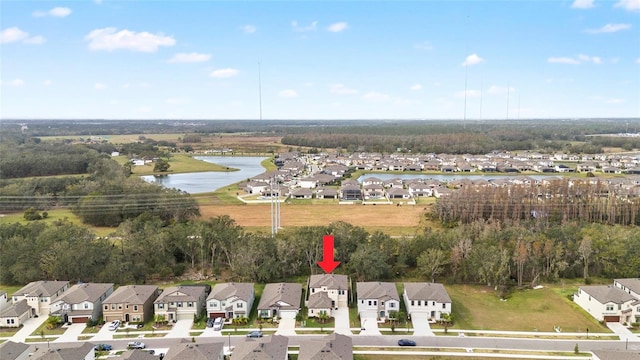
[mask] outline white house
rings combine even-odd
[[[248,319],[255,298],[254,283],[232,283],[221,283],[217,284],[212,288],[211,292],[207,298],[207,312],[209,318],[214,318],[221,317],[229,319],[230,318],[247,317]]]
[[[309,297],[306,303],[308,310],[308,316],[314,317],[323,312],[330,315],[332,310],[341,307],[348,308],[348,278],[346,275],[332,274],[318,274],[316,275],[311,275],[309,283]]]
[[[361,316],[375,313],[377,318],[382,321],[385,321],[391,311],[400,311],[400,301],[398,293],[394,283],[382,282],[359,282],[356,284],[357,294],[357,302],[358,312]]]
[[[0,312],[0,327],[4,327],[17,328],[21,326],[29,318],[33,317],[34,313],[33,307],[32,309],[25,298],[8,307]]]
[[[0,291],[0,311],[1,311],[7,308],[11,305],[11,303],[10,299],[5,291]]]
[[[409,316],[423,316],[429,319],[436,320],[440,320],[443,313],[451,313],[452,301],[443,285],[439,283],[425,283],[404,283],[403,298],[407,312]]]
[[[177,286],[165,289],[159,297],[154,302],[154,308],[155,314],[163,316],[169,321],[187,319],[192,319],[196,316],[200,316],[205,307],[206,295],[206,286]]]
[[[58,299],[51,303],[51,315],[60,316],[64,322],[81,323],[86,323],[89,319],[97,320],[102,318],[102,302],[114,292],[114,283],[84,283],[74,285],[66,291]]]
[[[34,314],[41,316],[48,316],[50,312],[51,303],[57,299],[69,286],[69,281],[36,281],[28,284],[16,292],[12,296],[12,302],[15,304],[21,300],[26,299],[30,307],[34,309]]]
[[[624,323],[629,321],[634,313],[634,306],[640,307],[639,300],[627,292],[613,285],[597,285],[595,286],[586,286],[580,287],[574,295],[574,302],[580,306],[591,315],[599,321],[614,322]]]
[[[302,286],[297,283],[270,283],[265,286],[259,303],[257,308],[259,318],[279,317],[286,318],[295,318],[300,309],[300,305],[302,293]]]

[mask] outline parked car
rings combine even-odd
[[[252,331],[247,334],[247,337],[252,338],[259,338],[263,337],[263,333],[260,331]]]
[[[118,320],[114,320],[109,324],[109,328],[107,328],[111,331],[115,331],[120,325],[120,321]]]
[[[225,320],[221,317],[217,317],[219,318],[216,318],[213,324],[213,329],[214,331],[218,331],[222,330],[224,322],[223,324],[223,320]]]
[[[412,340],[408,339],[402,339],[398,340],[398,345],[401,346],[416,346],[416,342]]]
[[[213,327],[214,325],[215,319],[213,318],[208,318],[207,321],[207,327]]]
[[[146,347],[144,343],[136,341],[132,342],[129,342],[127,348],[130,349],[143,349]]]
[[[110,351],[112,350],[112,346],[108,344],[98,344],[94,346],[94,351]]]

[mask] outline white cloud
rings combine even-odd
[[[48,16],[57,17],[65,17],[71,14],[72,12],[73,11],[69,8],[63,7],[56,7],[46,11],[36,11],[31,14],[35,17],[44,17]]]
[[[143,52],[155,52],[161,46],[173,46],[177,42],[170,36],[166,36],[162,34],[152,34],[148,32],[137,32],[126,30],[116,31],[118,29],[111,27],[93,30],[84,39],[89,42],[89,49],[94,50],[103,50],[110,51],[122,49]]]
[[[107,88],[107,85],[98,82],[94,84],[94,89],[97,90],[103,90]]]
[[[624,30],[629,30],[632,26],[629,24],[607,24],[597,29],[592,29],[586,30],[586,32],[594,34],[607,33],[612,33]]]
[[[18,87],[23,86],[25,83],[25,81],[21,79],[16,79],[14,80],[13,80],[9,83],[11,86]]]
[[[476,54],[472,54],[468,56],[467,56],[465,60],[461,65],[464,66],[473,65],[478,64],[484,61],[484,59],[480,57]]]
[[[573,58],[565,57],[551,57],[546,60],[550,63],[570,64],[575,65],[577,65],[581,63],[577,60]]]
[[[637,58],[635,62],[638,64],[640,64],[640,58]]]
[[[620,0],[613,6],[617,8],[619,7],[629,11],[640,11],[640,0]]]
[[[489,87],[488,92],[489,94],[496,95],[502,95],[515,92],[515,88],[514,87],[510,87],[493,85]]]
[[[592,56],[581,54],[580,55],[579,53],[578,58],[581,62],[592,62],[595,64],[601,64],[602,62],[601,58],[596,56]]]
[[[479,90],[467,89],[466,92],[466,96],[469,97],[479,97],[481,96],[481,92]],[[464,98],[465,96],[465,90],[455,93],[456,97]]]
[[[255,26],[251,25],[245,25],[241,27],[241,28],[244,33],[251,34],[255,33],[257,29]]]
[[[175,105],[180,105],[185,104],[190,102],[190,99],[186,97],[172,97],[174,98],[169,98],[164,101],[168,104]]]
[[[94,0],[94,3],[99,5],[103,3],[101,2],[104,0]]]
[[[43,83],[43,85],[48,87],[48,86],[52,85],[53,82],[50,80],[45,80]]]
[[[198,53],[192,52],[194,53],[181,53],[175,54],[172,58],[167,61],[173,63],[194,63],[205,62],[211,59],[211,54],[206,54]]]
[[[25,41],[29,39],[29,33],[22,30],[17,27],[13,27],[2,30],[0,33],[0,43],[10,43],[14,42]]]
[[[620,104],[625,102],[625,99],[617,98],[613,98],[605,100],[605,103],[610,104]]]
[[[210,73],[210,76],[214,78],[230,78],[235,76],[240,72],[236,69],[230,68],[224,68],[226,69],[221,69],[215,70]]]
[[[390,100],[390,96],[386,94],[377,92],[369,92],[365,94],[362,97],[365,101],[383,103],[381,102],[386,102]]]
[[[426,42],[418,43],[414,44],[413,47],[414,49],[425,50],[433,50],[433,48],[430,42],[424,41]]]
[[[302,32],[315,31],[317,27],[317,21],[313,21],[310,25],[304,26],[300,26],[297,21],[296,22],[295,20],[291,22],[292,30],[298,32]]]
[[[298,97],[298,93],[295,90],[291,89],[286,89],[281,91],[277,94],[281,97],[286,98],[291,98]]]
[[[47,41],[46,40],[43,36],[38,36],[29,37],[24,40],[23,42],[26,44],[38,45],[42,44]]]
[[[327,30],[331,32],[341,32],[345,30],[349,27],[347,23],[345,22],[338,22],[332,24],[327,27]]]
[[[422,89],[424,87],[420,84],[416,84],[412,86],[411,85],[410,90],[414,91],[418,91]]]
[[[356,94],[359,92],[357,90],[349,88],[342,84],[338,83],[336,84],[331,85],[330,89],[331,93],[343,95],[347,95]]]
[[[589,9],[594,7],[594,0],[574,0],[574,1],[571,6],[572,8],[581,9]]]

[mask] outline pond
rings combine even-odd
[[[147,182],[156,183],[168,188],[175,188],[186,192],[192,194],[211,192],[223,187],[246,180],[250,178],[265,172],[265,170],[260,164],[266,157],[245,157],[223,156],[197,156],[196,159],[232,168],[239,169],[239,171],[225,172],[204,172],[158,175],[150,175],[140,177]]]

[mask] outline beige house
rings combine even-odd
[[[105,322],[117,320],[128,322],[144,322],[153,319],[153,303],[159,294],[158,287],[154,285],[126,285],[118,288],[102,302],[103,315]]]
[[[102,302],[114,292],[114,283],[83,283],[77,284],[68,289],[64,294],[51,304],[51,314],[62,318],[63,322],[82,323],[86,323],[89,319],[97,320],[102,318]]]
[[[279,317],[286,318],[295,318],[300,308],[302,292],[302,288],[301,284],[295,283],[270,283],[265,286],[257,309],[259,318]]]
[[[216,343],[180,343],[172,345],[171,346],[164,357],[164,360],[224,360],[224,342],[218,342]]]
[[[241,317],[249,317],[255,298],[254,283],[232,283],[221,283],[217,284],[212,288],[211,292],[207,298],[207,309],[208,317],[213,318],[222,317],[227,319]]]
[[[33,316],[33,309],[29,305],[26,299],[23,299],[12,305],[0,312],[0,327],[9,327],[11,328],[16,327],[20,327],[25,321]]]
[[[351,337],[335,333],[333,333],[323,338],[310,340],[301,342],[299,351],[298,360],[349,360],[353,360],[353,346]]]
[[[191,319],[201,316],[205,307],[207,291],[206,293],[207,286],[178,286],[165,289],[159,297],[154,302],[154,310],[156,315],[165,316],[165,320],[170,321],[186,319]]]
[[[34,352],[29,359],[34,360],[95,360],[94,345],[87,342],[77,343],[69,343],[64,345],[56,344],[56,346],[46,347],[42,347]]]
[[[309,283],[309,294],[311,295],[322,292],[325,292],[332,301],[332,308],[343,307],[348,307],[348,288],[349,288],[347,275],[333,274],[319,274],[317,275],[311,275]]]
[[[288,338],[280,335],[273,335],[271,336],[255,339],[246,338],[245,341],[238,343],[235,347],[231,356],[231,360],[288,360]]]
[[[28,345],[24,343],[13,342],[9,340],[4,342],[5,343],[0,344],[0,359],[5,360],[26,360],[30,359],[30,354],[34,351],[35,345]]]
[[[69,281],[36,281],[28,284],[13,294],[12,299],[14,304],[22,300],[26,300],[30,307],[34,310],[34,314],[40,316],[48,316],[50,312],[51,303],[57,299],[65,291],[69,288]]]

